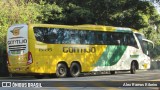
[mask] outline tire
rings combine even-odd
[[[57,66],[56,75],[58,78],[62,78],[66,77],[67,73],[67,66],[63,63],[59,63]]]
[[[44,75],[35,75],[34,77],[37,79],[41,79],[44,78]]]
[[[81,68],[79,64],[77,63],[72,63],[70,69],[70,76],[74,77],[78,77],[79,76],[81,72]]]
[[[132,62],[131,65],[131,69],[130,70],[131,74],[135,74],[136,73],[136,69],[135,62]]]
[[[113,75],[115,74],[115,71],[110,71],[110,74]]]

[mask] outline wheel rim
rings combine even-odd
[[[66,72],[65,67],[60,67],[58,73],[59,71],[59,75],[63,76],[65,73]]]

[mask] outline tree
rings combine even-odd
[[[16,24],[31,23],[40,23],[50,20],[48,19],[53,19],[61,17],[62,16],[58,16],[62,9],[55,4],[47,4],[46,2],[39,0],[41,1],[33,0],[1,0],[0,3],[0,47],[1,45],[0,52],[0,74],[2,74],[5,68],[6,62],[6,39],[7,29],[12,25]],[[51,15],[54,13],[55,16]]]

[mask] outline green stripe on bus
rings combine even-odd
[[[124,53],[127,47],[128,46],[118,46],[111,45],[107,46],[105,51],[104,51],[102,55],[96,63],[95,66],[111,66],[116,64],[120,59]]]
[[[138,55],[130,55],[131,58],[138,58],[140,56]]]

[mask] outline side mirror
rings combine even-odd
[[[142,40],[143,42],[142,41],[143,45],[143,51],[146,55],[150,56],[150,52],[154,47],[154,45],[152,41],[145,39]]]
[[[145,39],[143,39],[143,43],[144,41],[146,45],[147,43],[147,50],[149,50],[149,51],[153,49],[154,47],[154,43],[152,41]]]

